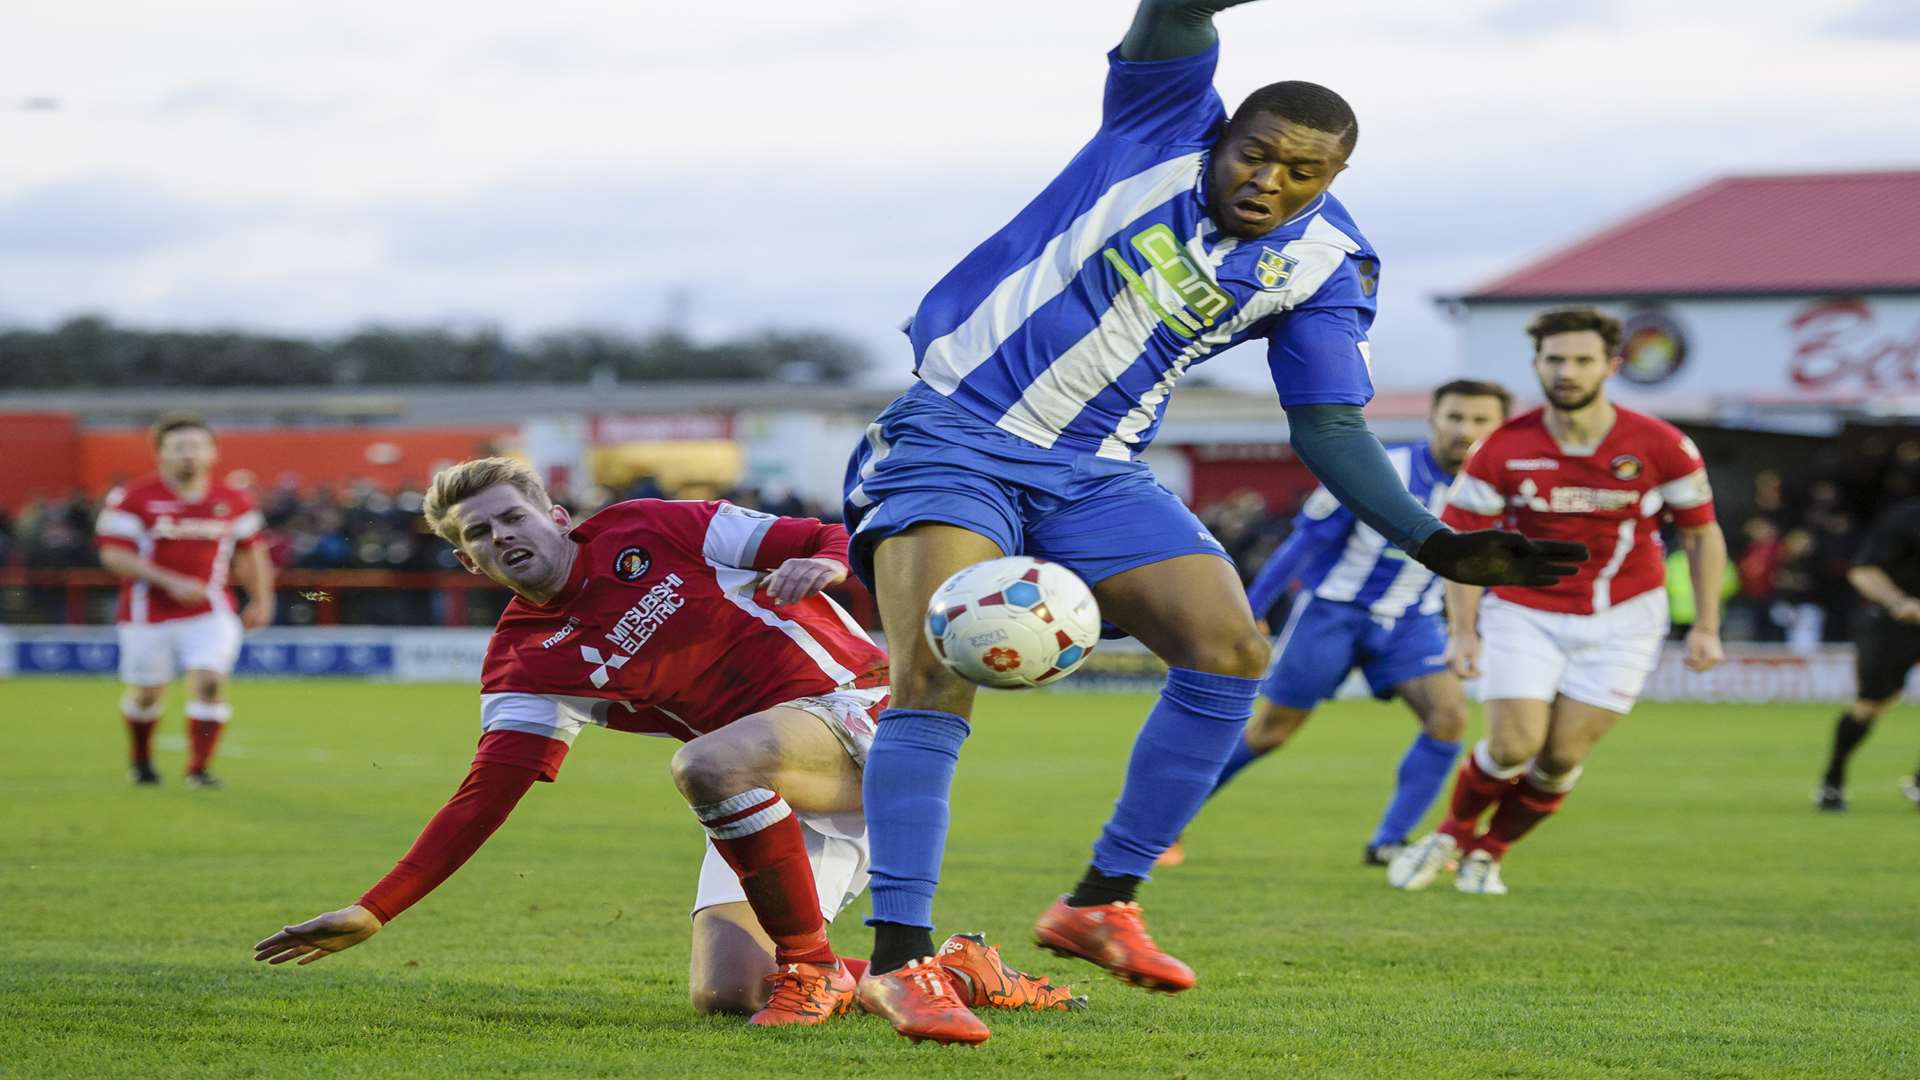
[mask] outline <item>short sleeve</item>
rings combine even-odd
[[[108,493],[95,524],[95,543],[137,548],[146,535],[145,525],[140,516],[125,507],[126,491],[121,487],[116,487]]]
[[[1296,242],[1273,254],[1286,266],[1278,292],[1285,307],[1269,335],[1269,365],[1282,405],[1348,404],[1363,405],[1372,399],[1373,391],[1369,331],[1376,311],[1378,260],[1322,242]]]
[[[1711,524],[1715,519],[1712,491],[1704,461],[1692,440],[1677,430],[1668,428],[1659,446],[1659,455],[1655,462],[1661,481],[1658,488],[1662,503],[1676,524],[1682,527],[1695,527]]]
[[[1370,352],[1366,322],[1353,309],[1317,308],[1285,314],[1269,341],[1268,364],[1281,403],[1285,406],[1334,404],[1362,406],[1373,398]]]
[[[768,532],[780,518],[773,515],[721,501],[717,504],[706,526],[702,547],[702,556],[711,562],[730,567],[755,568],[759,549]]]
[[[474,762],[521,765],[538,769],[543,779],[550,782],[555,779],[560,764],[578,733],[590,720],[574,702],[561,696],[509,692],[481,694],[482,744]],[[488,740],[487,736],[505,732],[514,732],[545,737],[549,744],[531,744],[524,740]]]
[[[1121,58],[1118,47],[1108,54],[1109,72],[1104,94],[1101,133],[1144,145],[1203,146],[1210,144],[1228,117],[1224,104],[1212,83],[1219,55],[1217,43],[1202,53],[1170,60],[1132,61]]]
[[[1449,527],[1471,531],[1496,527],[1505,514],[1507,503],[1494,457],[1483,443],[1469,458],[1449,489],[1446,507],[1440,518]]]

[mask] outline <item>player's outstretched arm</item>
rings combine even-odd
[[[1196,55],[1207,50],[1218,40],[1211,16],[1222,10],[1251,0],[1141,0],[1132,24],[1120,46],[1121,59],[1132,61],[1168,60]]]
[[[1475,679],[1481,674],[1479,666],[1482,648],[1477,626],[1479,606],[1485,591],[1483,587],[1449,581],[1444,585],[1448,636],[1444,659],[1449,670],[1460,679]]]
[[[1294,450],[1325,487],[1360,519],[1435,573],[1450,580],[1472,585],[1545,587],[1576,572],[1589,553],[1584,545],[1558,541],[1533,541],[1517,533],[1495,530],[1453,533],[1408,492],[1382,446],[1366,426],[1358,405],[1300,405],[1287,408]]]
[[[255,960],[278,964],[297,958],[303,965],[362,942],[457,871],[508,817],[514,807],[541,774],[540,767],[500,761],[501,756],[525,755],[524,740],[550,741],[541,736],[520,732],[490,732],[483,739],[471,770],[453,797],[437,812],[402,859],[354,904],[283,929],[255,945]]]
[[[1920,599],[1906,594],[1881,566],[1861,563],[1849,569],[1846,576],[1849,583],[1865,599],[1884,608],[1893,618],[1904,623],[1920,624]]]

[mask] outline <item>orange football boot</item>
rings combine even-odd
[[[978,1044],[989,1038],[989,1030],[956,995],[945,971],[933,957],[923,958],[881,975],[869,974],[858,983],[857,1001],[865,1011],[886,1019],[896,1031],[914,1042],[929,1039],[942,1043]]]
[[[766,976],[771,992],[766,1006],[751,1016],[749,1023],[755,1026],[776,1026],[817,1024],[850,1011],[855,1003],[857,983],[843,963],[825,965],[793,963]]]
[[[1146,930],[1138,903],[1120,902],[1078,908],[1069,906],[1064,895],[1044,913],[1034,927],[1035,943],[1057,954],[1078,957],[1097,964],[1119,978],[1148,989],[1172,993],[1191,988],[1196,980],[1194,971],[1183,962],[1159,949]]]
[[[1029,1009],[1039,1011],[1084,1009],[1087,1005],[1086,995],[1073,995],[1069,988],[1056,988],[1046,978],[1031,976],[1010,967],[1002,960],[998,946],[988,946],[981,934],[955,934],[946,941],[936,959],[946,973],[958,998],[973,1008]]]

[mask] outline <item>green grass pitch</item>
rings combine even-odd
[[[178,701],[163,729],[161,790],[129,788],[111,682],[14,680],[0,685],[0,1076],[906,1076],[1920,1076],[1920,818],[1892,783],[1920,747],[1911,719],[1895,712],[1856,761],[1853,814],[1821,818],[1806,800],[1834,712],[1830,707],[1644,706],[1602,745],[1567,809],[1514,851],[1505,898],[1396,893],[1357,861],[1412,725],[1396,705],[1329,706],[1284,754],[1250,770],[1189,831],[1187,866],[1161,874],[1142,893],[1157,937],[1200,971],[1200,986],[1181,997],[1153,996],[1031,946],[1030,920],[1076,877],[1113,796],[1147,695],[1049,694],[985,698],[960,773],[939,929],[986,931],[1015,962],[1091,992],[1084,1014],[989,1015],[995,1037],[979,1049],[907,1044],[876,1019],[856,1016],[817,1030],[751,1031],[735,1020],[694,1018],[684,1004],[687,912],[702,842],[665,776],[672,742],[597,731],[584,733],[558,784],[539,786],[495,839],[452,881],[364,946],[305,968],[253,964],[248,946],[281,925],[348,902],[386,870],[461,777],[478,730],[472,687],[252,681],[238,685],[217,794],[181,788]],[[864,902],[833,933],[843,950],[865,953]]]

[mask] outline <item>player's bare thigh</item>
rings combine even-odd
[[[1486,742],[1489,756],[1502,767],[1519,766],[1535,756],[1546,746],[1553,708],[1553,702],[1528,698],[1499,698],[1483,702],[1487,726]]]
[[[1193,553],[1124,571],[1100,582],[1093,590],[1104,618],[1126,630],[1169,666],[1255,679],[1267,668],[1270,646],[1257,627],[1236,569],[1227,560],[1211,555]]]
[[[689,974],[689,1001],[696,1014],[755,1012],[765,1004],[769,992],[764,978],[774,970],[774,945],[745,901],[739,901],[703,908],[693,916],[691,960]]]
[[[1610,731],[1623,714],[1570,698],[1562,695],[1553,704],[1551,722],[1543,748],[1536,754],[1540,771],[1550,776],[1559,776],[1582,764],[1596,743]]]
[[[794,810],[826,814],[861,808],[861,770],[839,739],[818,716],[797,708],[778,706],[744,718],[684,744],[670,763],[675,785],[693,806],[716,802],[755,788],[767,788],[779,793]]]
[[[1408,705],[1419,719],[1426,734],[1432,738],[1449,742],[1458,742],[1464,739],[1468,725],[1468,705],[1465,689],[1459,678],[1448,672],[1438,672],[1404,682],[1395,687],[1395,691]]]
[[[940,710],[969,716],[976,688],[947,669],[932,652],[922,628],[930,598],[944,581],[962,568],[1005,555],[994,541],[972,531],[951,525],[929,523],[914,525],[880,541],[874,551],[873,565],[876,600],[891,659],[890,684],[894,707]]]

